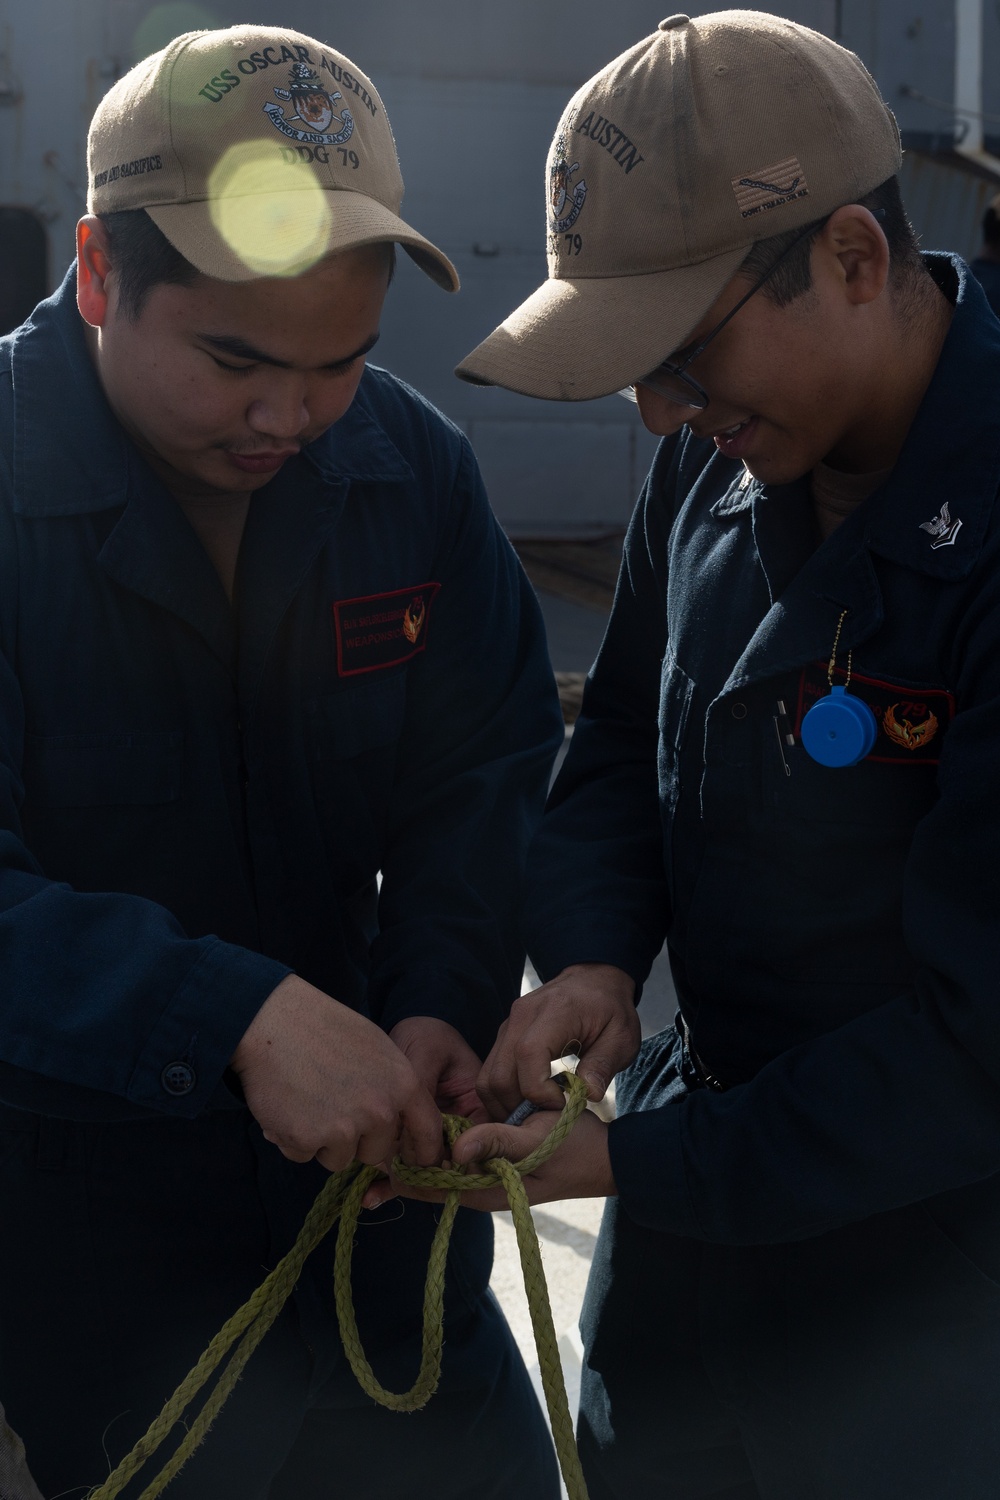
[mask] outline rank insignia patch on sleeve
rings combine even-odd
[[[955,701],[951,692],[942,688],[904,686],[871,677],[854,670],[850,675],[849,692],[867,703],[875,717],[877,728],[876,741],[867,760],[892,764],[938,764],[943,737],[955,713]],[[803,717],[815,703],[829,692],[826,663],[816,662],[804,668],[800,676],[795,732],[799,738]],[[846,671],[838,666],[834,672],[834,683],[843,686],[847,679]]]
[[[441,584],[430,582],[386,593],[334,602],[333,610],[337,649],[337,671],[342,677],[375,671],[402,663],[426,649],[432,604]]]

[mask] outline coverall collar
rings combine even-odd
[[[235,609],[231,606],[211,562],[184,513],[126,435],[107,402],[89,354],[75,298],[75,272],[72,268],[55,294],[39,306],[14,339],[12,357],[14,412],[14,509],[22,516],[51,519],[119,509],[121,513],[99,551],[98,564],[119,584],[171,612],[196,630],[232,676],[238,670],[250,692],[278,623],[341,512],[351,481],[392,484],[412,479],[411,468],[368,405],[363,385],[344,418],[280,470],[252,499],[241,551]]]

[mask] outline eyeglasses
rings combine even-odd
[[[812,222],[796,236],[776,258],[770,267],[717,325],[701,340],[678,351],[672,359],[665,361],[650,373],[618,393],[632,402],[636,401],[635,385],[641,385],[675,403],[697,410],[704,410],[709,405],[709,396],[702,386],[686,372],[688,366],[701,355],[709,344],[753,295],[763,287],[781,263],[806,236],[817,233],[822,226]]]

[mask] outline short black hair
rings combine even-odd
[[[995,250],[1000,250],[1000,208],[1000,194],[990,202],[985,211],[982,221],[982,229],[985,244]]]
[[[806,233],[800,227],[755,243],[741,264],[738,273],[754,280],[761,278],[800,233],[804,237],[786,257],[763,287],[763,294],[778,306],[785,306],[807,292],[811,286],[811,251],[814,240],[827,222],[828,214],[807,227]],[[890,278],[897,287],[916,271],[923,271],[918,239],[905,211],[897,177],[893,176],[857,201],[877,216],[890,248]]]
[[[143,208],[105,213],[99,216],[109,235],[112,260],[117,276],[119,305],[125,317],[133,322],[138,319],[152,289],[159,284],[190,286],[202,274],[171,243]],[[387,243],[390,283],[395,272],[395,244]]]
[[[112,260],[117,276],[119,306],[126,318],[133,322],[138,319],[150,292],[158,284],[191,285],[201,273],[174,247],[143,208],[105,213],[99,216],[109,235]]]

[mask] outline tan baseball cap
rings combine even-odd
[[[693,19],[677,14],[597,74],[570,101],[557,128],[547,163],[548,280],[457,367],[461,378],[548,399],[581,400],[603,396],[637,381],[680,347],[733,275],[754,242],[807,224],[864,195],[898,172],[902,154],[895,120],[858,57],[812,29],[761,12],[732,9]]]
[[[458,274],[446,255],[399,217],[403,185],[392,132],[381,100],[371,81],[344,55],[316,40],[286,28],[239,26],[228,29],[185,33],[132,69],[103,97],[92,122],[88,138],[89,211],[98,214],[142,207],[180,253],[204,274],[227,282],[298,273],[326,254],[383,242],[398,242],[431,278],[447,290],[458,290]]]

